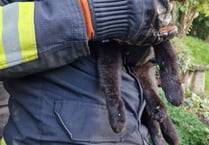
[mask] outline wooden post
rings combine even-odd
[[[183,85],[185,87],[189,87],[193,92],[197,94],[202,94],[200,93],[204,92],[205,86],[205,71],[209,71],[209,65],[199,65],[193,64],[192,66],[192,70],[188,70],[185,74],[182,79]]]
[[[194,72],[194,76],[192,81],[191,90],[197,94],[202,94],[200,93],[204,92],[205,88],[205,71],[201,71],[197,70]]]

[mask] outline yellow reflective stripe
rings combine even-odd
[[[38,58],[36,43],[35,34],[34,17],[34,3],[30,2],[22,2],[24,3],[19,3],[19,18],[18,25],[19,35],[20,47],[21,49],[23,62],[25,62]]]
[[[6,145],[6,143],[4,139],[5,138],[2,138],[1,143],[1,145]]]
[[[5,52],[4,50],[2,37],[1,36],[0,43],[0,68],[6,68],[7,66]],[[2,17],[3,13],[2,15],[2,7],[0,7],[0,34],[2,34],[2,26],[3,22]]]
[[[37,58],[38,58],[35,35],[34,16],[34,3],[32,2],[17,2],[19,3],[15,3],[9,4],[3,7],[0,7],[0,69],[2,69],[10,67],[26,62],[33,60]]]

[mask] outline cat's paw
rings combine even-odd
[[[156,104],[152,106],[148,106],[150,107],[146,106],[149,107],[147,108],[150,115],[152,119],[159,121],[157,122],[162,122],[167,116],[167,112],[165,106],[162,104],[157,104],[159,105]]]
[[[169,145],[179,145],[179,137],[177,133],[174,125],[170,117],[168,116],[163,120],[164,121],[160,123],[160,127],[164,138],[167,142]]]
[[[181,83],[179,79],[176,75],[171,75],[171,74],[169,75],[164,75],[161,80],[162,82],[162,87],[165,93],[165,95],[169,103],[170,102],[172,105],[177,106],[181,106],[179,105],[183,104],[184,100],[184,93],[182,88]]]
[[[124,131],[126,126],[126,118],[124,105],[122,101],[123,100],[118,100],[118,102],[117,103],[113,103],[115,104],[108,107],[109,111],[109,117],[110,125],[112,129],[115,133],[120,133]]]
[[[152,118],[160,122],[161,122],[166,118],[167,114],[166,109],[163,107],[157,106],[155,109],[155,110],[152,115]]]
[[[120,133],[124,131],[125,129],[126,123],[125,118],[120,115],[122,114],[118,114],[118,115],[119,116],[115,117],[115,121],[112,121],[116,123],[111,123],[111,126],[114,132],[116,133]]]

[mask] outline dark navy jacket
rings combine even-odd
[[[133,77],[124,70],[122,74],[122,96],[126,106],[127,122],[127,128],[125,132],[121,134],[115,134],[111,129],[109,125],[107,110],[104,96],[99,87],[98,77],[97,73],[95,60],[90,56],[89,57],[85,57],[61,68],[50,71],[15,79],[10,79],[4,82],[6,87],[11,96],[9,103],[11,115],[9,122],[5,129],[5,137],[8,142],[8,145],[12,145],[12,141],[16,142],[22,145],[20,142],[24,139],[24,145],[34,145],[33,141],[39,140],[43,141],[62,141],[68,143],[73,142],[96,143],[106,143],[110,145],[116,143],[129,145],[136,144],[141,145],[140,122],[140,118],[139,114],[142,106],[141,96],[137,82]],[[23,122],[27,120],[27,124]]]

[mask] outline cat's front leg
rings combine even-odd
[[[182,104],[184,100],[184,95],[179,76],[178,71],[178,62],[175,50],[169,40],[168,40],[154,46],[153,45],[155,54],[156,61],[160,68],[160,76],[162,88],[164,90],[165,94],[165,95],[170,103],[176,106],[178,106]]]

